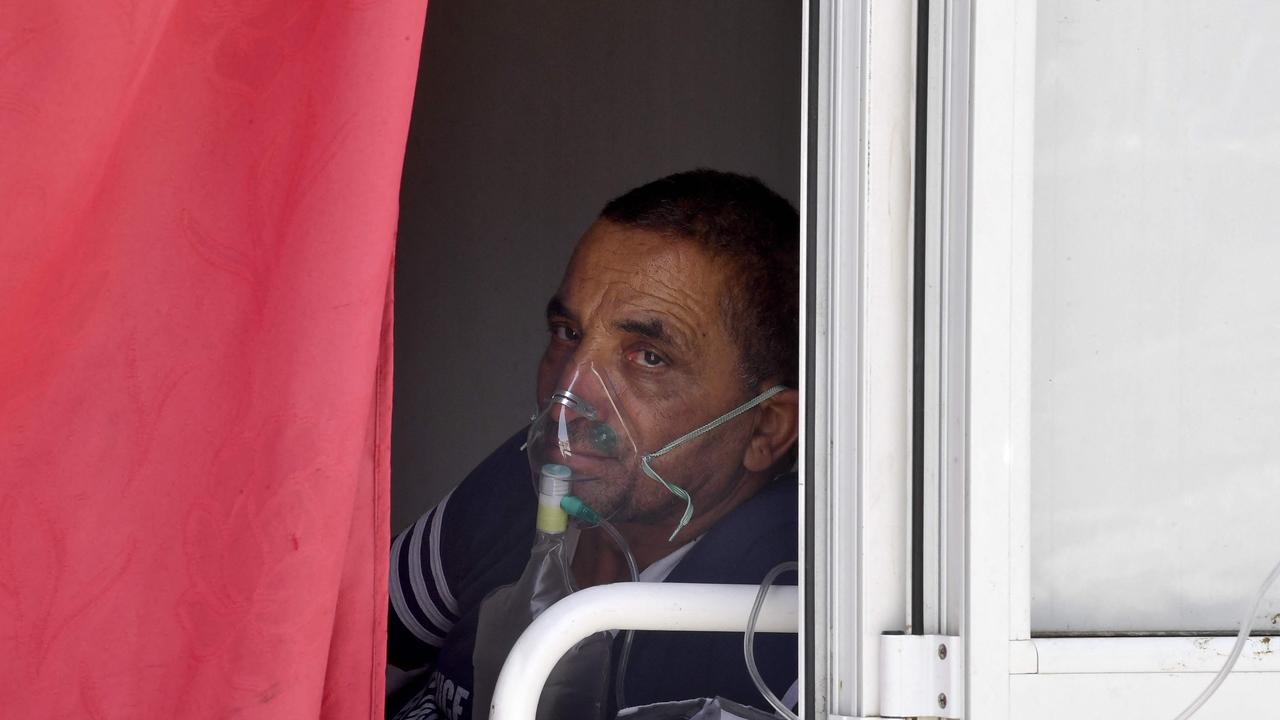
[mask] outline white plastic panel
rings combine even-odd
[[[1280,555],[1280,189],[1280,2],[1099,2],[1095,0],[1042,0],[1038,6],[1032,315],[1031,534],[1031,630],[1041,633],[1215,631],[1231,630],[1265,574]],[[1257,618],[1258,626],[1280,631],[1280,589],[1274,590]]]
[[[1133,720],[1137,718],[1167,720],[1174,718],[1206,685],[1211,674],[1131,673],[1111,674],[1016,675],[1009,682],[1013,711],[1010,718],[1042,720]],[[1204,709],[1195,715],[1195,720],[1247,720],[1276,717],[1280,712],[1275,699],[1276,677],[1269,673],[1246,673],[1230,678]]]
[[[808,49],[815,56],[805,83],[815,115],[806,127],[812,141],[803,206],[813,221],[806,224],[804,267],[806,385],[801,388],[807,420],[801,440],[814,451],[802,457],[807,545],[803,546],[806,621],[812,629],[804,715],[811,718],[878,716],[880,638],[883,632],[903,630],[908,621],[910,445],[910,319],[911,86],[914,37],[910,4],[873,5],[870,1],[813,0]]]

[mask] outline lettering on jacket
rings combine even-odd
[[[471,691],[443,675],[440,671],[433,671],[426,688],[397,714],[396,720],[459,720],[465,717],[470,717],[468,701],[471,695]]]

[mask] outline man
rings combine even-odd
[[[644,581],[758,583],[773,565],[796,558],[797,510],[793,468],[798,422],[798,215],[786,201],[751,177],[698,169],[657,180],[611,201],[581,239],[547,311],[549,341],[538,370],[537,395],[541,407],[586,369],[609,387],[593,400],[625,416],[626,442],[639,454],[651,454],[693,430],[756,400],[746,411],[664,453],[654,464],[663,482],[633,466],[610,459],[583,461],[608,466],[595,481],[578,483],[573,492],[613,522],[630,544]],[[389,660],[396,667],[429,669],[408,700],[400,697],[388,703],[388,715],[403,718],[472,718],[472,658],[480,605],[490,590],[515,581],[530,556],[536,500],[522,431],[493,453],[442,502],[394,541],[392,560]],[[637,633],[625,680],[626,706],[715,695],[767,708],[745,671],[740,635],[721,633]],[[629,579],[623,557],[602,531],[584,529],[577,541],[571,568],[580,588]],[[796,679],[796,637],[764,634],[757,639],[757,661],[773,692],[781,696]],[[688,501],[674,493],[667,484],[686,491]]]

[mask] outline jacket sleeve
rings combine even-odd
[[[408,670],[431,664],[460,613],[455,593],[444,570],[442,530],[453,492],[395,538],[391,550],[389,588],[390,604],[388,620],[388,660],[390,664]]]
[[[388,662],[404,671],[433,665],[456,622],[480,603],[495,581],[507,581],[500,569],[518,574],[526,558],[536,504],[523,445],[525,433],[522,429],[505,442],[471,472],[444,500],[395,538],[391,550],[389,579]],[[524,543],[523,555],[513,559],[512,550]],[[515,561],[514,569],[505,567]]]

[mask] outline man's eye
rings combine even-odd
[[[577,342],[581,337],[580,332],[566,325],[557,323],[549,326],[549,331],[554,339],[564,342]]]
[[[629,359],[633,362],[643,367],[650,368],[660,367],[666,364],[666,361],[654,351],[648,349],[632,351],[629,355]]]

